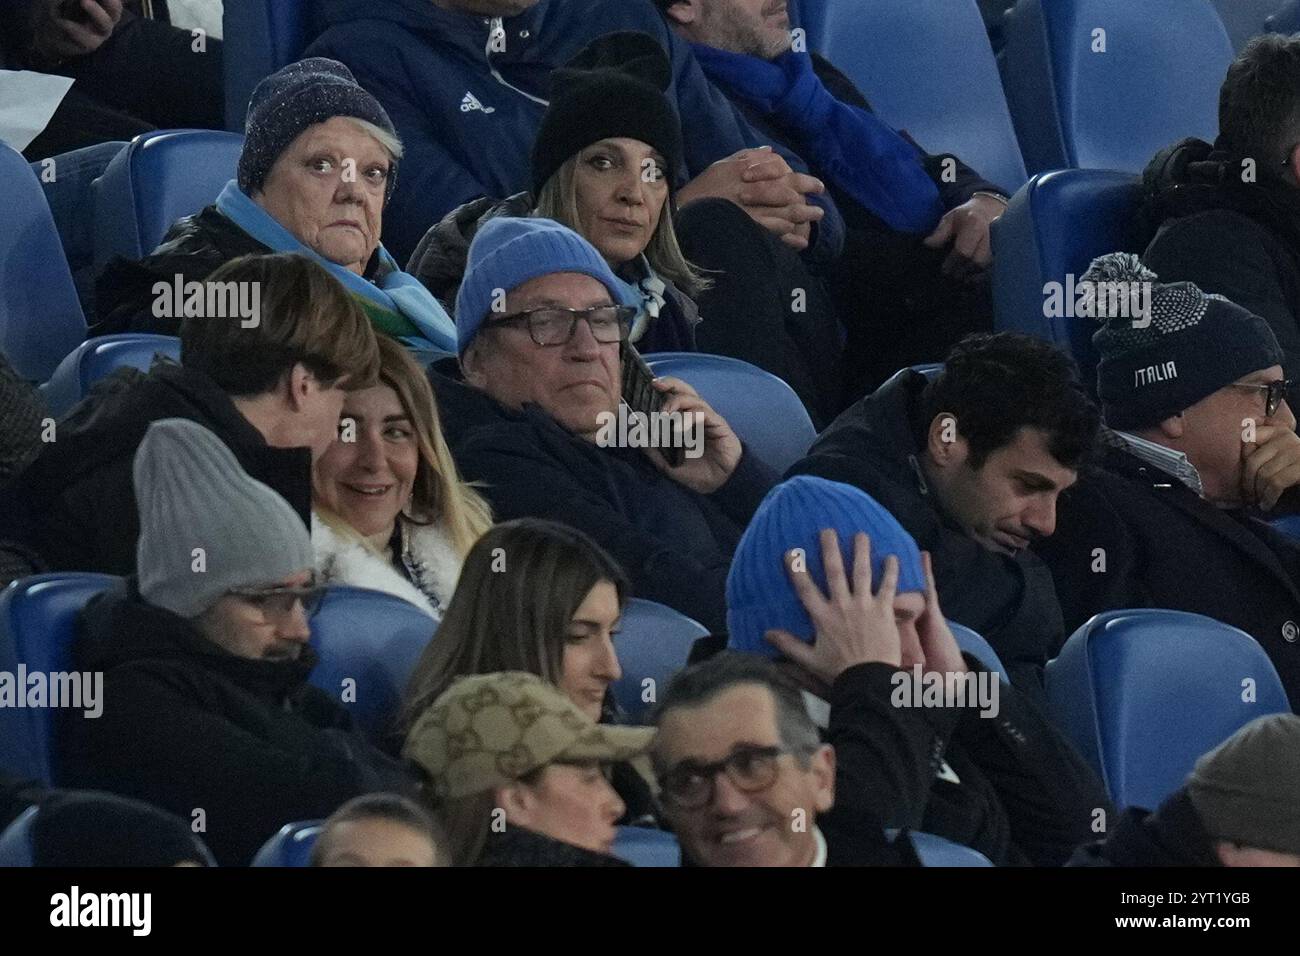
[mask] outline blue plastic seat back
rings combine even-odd
[[[1009,682],[1008,672],[996,652],[984,637],[972,629],[949,619],[949,626],[960,650],[977,658],[990,672],[998,674],[1002,681]]]
[[[420,656],[438,627],[428,614],[411,603],[386,593],[359,588],[331,586],[311,624],[311,644],[319,654],[319,663],[313,670],[309,681],[347,708],[358,728],[376,740],[390,732],[409,679]]]
[[[1253,638],[1241,631],[1204,616],[1175,611],[1144,609],[1106,612],[1090,619],[1068,639],[1059,656],[1046,666],[1046,688],[1049,712],[1057,725],[1098,772],[1117,807],[1137,806],[1152,809],[1184,783],[1196,760],[1255,718],[1290,710],[1287,697],[1269,657]]]
[[[624,609],[620,631],[614,642],[623,676],[613,686],[613,692],[620,707],[632,721],[640,722],[647,711],[666,689],[673,674],[685,667],[695,641],[710,634],[708,629],[692,619],[666,606],[646,600],[633,598]]]
[[[19,690],[35,688],[30,676],[39,674],[48,694],[56,683],[72,694],[84,686],[79,677],[72,681],[52,679],[52,675],[72,674],[72,648],[77,635],[76,620],[85,603],[120,579],[108,575],[70,572],[33,576],[16,581],[0,593],[0,671],[14,675],[15,682],[22,673],[28,675],[27,681],[15,683]],[[18,777],[38,780],[48,785],[56,785],[58,777],[53,738],[56,709],[49,706],[30,707],[0,707],[0,769]]]
[[[809,50],[819,50],[824,33],[825,23],[828,8],[838,0],[789,0],[788,7],[792,28],[800,28],[804,30]]]
[[[671,832],[650,828],[623,826],[617,828],[618,833],[612,849],[612,854],[639,867],[681,867],[680,847],[676,838]]]
[[[1271,29],[1267,21],[1275,14],[1285,15],[1284,9],[1287,5],[1287,0],[1213,0],[1213,4],[1224,25],[1234,49],[1240,51],[1250,39]],[[1291,32],[1283,29],[1277,32]]]
[[[34,867],[33,827],[39,811],[39,806],[30,806],[9,824],[0,835],[0,867]]]
[[[148,371],[156,355],[162,355],[180,361],[180,339],[175,337],[141,333],[127,333],[95,338],[83,343],[67,355],[41,389],[51,416],[61,417],[86,395],[94,384],[116,371],[127,367]]]
[[[1010,194],[1027,180],[1026,171],[985,24],[975,0],[813,0],[824,7],[816,34],[816,50],[852,79],[880,117],[895,128],[905,129],[928,153],[952,153]]]
[[[1140,172],[1158,150],[1189,135],[1213,142],[1217,134],[1218,92],[1234,53],[1221,19],[1207,0],[1019,0],[1004,22],[1006,90],[1026,166],[1031,174],[1067,166]]]
[[[1006,211],[993,225],[991,232],[994,256],[992,282],[996,329],[1024,332],[1055,343],[1072,353],[1088,381],[1098,361],[1091,337],[1099,326],[1096,319],[1071,317],[1077,311],[1075,285],[1095,257],[1117,251],[1142,253],[1132,222],[1141,196],[1139,178],[1119,172],[1088,170],[1061,170],[1038,175],[1013,196]],[[1059,284],[1058,310],[1049,299],[1049,283]]]
[[[262,79],[284,66],[299,59],[313,37],[312,0],[225,0],[223,7],[223,37],[238,37],[239,43],[227,43],[223,54],[223,66],[227,129],[243,133],[248,103],[255,88]]]
[[[164,130],[138,135],[113,159],[93,185],[94,209],[95,267],[98,271],[116,254],[135,261],[153,252],[175,220],[195,214],[214,201],[225,184],[236,176],[242,136],[233,133],[205,130]]]
[[[62,358],[85,337],[86,322],[53,218],[38,178],[22,155],[0,142],[0,208],[4,208],[0,232],[0,350],[21,377],[34,382],[46,380]]]
[[[254,867],[284,867],[301,868],[308,867],[312,851],[323,826],[323,821],[315,820],[287,824],[265,843],[255,856],[250,865]]]
[[[749,450],[777,472],[782,473],[806,454],[817,433],[803,404],[787,383],[771,373],[738,359],[703,353],[666,352],[645,354],[644,358],[656,376],[678,377],[692,386],[730,425]]]
[[[981,853],[969,847],[956,843],[938,835],[916,831],[909,831],[909,836],[918,856],[925,867],[990,867],[994,864]]]

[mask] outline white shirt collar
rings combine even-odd
[[[1204,497],[1202,480],[1197,469],[1183,453],[1127,432],[1109,430],[1106,435],[1112,445],[1122,448],[1149,465],[1174,478],[1187,487],[1196,492],[1198,496]]]
[[[814,858],[810,866],[816,868],[823,868],[827,867],[828,848],[824,836],[818,827],[814,826],[814,838],[816,842],[816,852]]]

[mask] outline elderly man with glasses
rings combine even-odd
[[[747,453],[727,423],[683,381],[664,377],[639,390],[632,383],[639,359],[627,340],[631,310],[623,286],[594,247],[574,231],[545,218],[494,218],[476,236],[456,304],[459,362],[436,365],[430,375],[443,410],[447,439],[464,479],[480,482],[498,520],[541,516],[584,530],[606,548],[628,572],[637,595],[669,605],[717,630],[725,626],[724,587],[732,552],[756,506],[778,477]],[[621,398],[625,391],[647,416],[646,428],[610,428],[612,423],[631,414]],[[670,448],[656,440],[668,435]]]
[[[1220,296],[1207,294],[1190,282],[1163,283],[1131,255],[1115,254],[1098,259],[1082,280],[1150,285],[1150,314],[1139,318],[1108,316],[1093,339],[1099,353],[1098,380],[1107,446],[1103,460],[1060,499],[1056,533],[1033,546],[1051,568],[1067,632],[1103,610],[1141,607],[1167,608],[1205,614],[1250,633],[1269,654],[1296,708],[1300,706],[1300,543],[1268,522],[1300,511],[1300,439],[1289,400],[1293,383],[1285,378],[1283,349],[1265,319]]]
[[[107,791],[151,802],[188,820],[224,866],[247,864],[261,844],[287,822],[328,816],[343,802],[367,792],[414,790],[402,767],[352,732],[347,714],[336,697],[306,684],[316,659],[308,643],[311,619],[323,593],[314,581],[309,533],[292,507],[268,486],[248,476],[221,439],[197,423],[175,418],[151,424],[134,458],[134,483],[141,511],[137,574],[91,601],[81,615],[73,653],[76,670],[103,673],[102,712],[67,711],[57,734],[59,785]]]

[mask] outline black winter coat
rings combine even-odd
[[[633,865],[620,858],[588,850],[521,827],[508,827],[505,831],[489,833],[482,852],[474,865],[480,867],[628,867]]]
[[[164,282],[171,286],[179,273],[185,282],[201,282],[227,261],[246,254],[266,254],[274,251],[251,236],[213,206],[208,206],[195,215],[184,217],[170,227],[161,244],[149,255],[138,261],[116,257],[107,264],[97,279],[95,297],[98,320],[88,331],[87,338],[129,332],[174,335],[179,333],[180,319],[176,317],[159,318],[153,315],[154,283]]]
[[[830,722],[824,738],[836,749],[836,804],[831,812],[818,819],[833,854],[837,831],[865,829],[862,821],[877,821],[885,828],[904,828],[933,833],[982,852],[996,865],[1061,866],[1079,844],[1090,838],[1097,808],[1111,814],[1111,805],[1097,776],[1030,700],[1005,683],[1001,684],[996,715],[982,718],[977,707],[902,707],[892,704],[896,668],[874,663],[855,666],[842,673],[830,690]],[[973,673],[984,670],[969,654],[965,660]]]
[[[157,360],[147,375],[133,369],[121,370],[98,384],[56,427],[55,441],[46,444],[38,458],[12,482],[0,504],[0,538],[13,537],[37,552],[52,571],[74,570],[126,575],[135,571],[139,522],[133,482],[133,457],[150,424],[161,419],[177,417],[196,422],[214,432],[230,449],[247,473],[279,492],[309,524],[311,499],[311,454],[308,448],[270,447],[260,432],[239,412],[228,395],[204,374],[167,360]]]
[[[1080,847],[1067,864],[1072,867],[1199,867],[1223,865],[1214,852],[1213,842],[1184,789],[1180,789],[1153,812],[1138,808],[1127,809],[1106,839]]]
[[[1259,168],[1256,183],[1242,182],[1243,161],[1198,139],[1186,139],[1156,154],[1143,175],[1145,200],[1135,227],[1147,235],[1158,229],[1141,258],[1164,282],[1192,281],[1206,292],[1224,296],[1268,321],[1284,352],[1286,378],[1300,377],[1300,190],[1274,182],[1270,172]]]
[[[308,647],[298,661],[266,661],[236,657],[205,638],[187,620],[142,601],[131,578],[91,601],[81,615],[73,662],[78,670],[103,672],[102,714],[91,720],[78,711],[65,712],[58,742],[59,785],[104,790],[151,802],[191,822],[200,808],[207,824],[202,835],[221,865],[244,865],[284,823],[326,817],[349,798],[373,791],[413,792],[411,782],[400,765],[370,746],[352,729],[348,713],[326,693],[305,683],[316,658]]]
[[[1034,547],[1051,568],[1067,628],[1073,630],[1098,612],[1129,608],[1165,608],[1207,615],[1251,634],[1268,653],[1287,690],[1294,711],[1300,703],[1300,545],[1247,511],[1220,509],[1178,481],[1123,450],[1109,447],[1100,467],[1088,469],[1059,501],[1056,533]],[[1105,571],[1095,573],[1096,549],[1104,551]]]
[[[483,492],[499,521],[529,516],[555,520],[586,532],[611,553],[630,577],[635,595],[671,606],[717,633],[725,630],[725,583],[733,551],[762,497],[777,482],[777,475],[746,453],[726,484],[709,495],[701,495],[665,477],[639,449],[601,448],[567,431],[536,405],[517,412],[505,408],[483,393],[434,370],[430,372],[449,444],[464,479],[483,482]]]
[[[407,271],[421,281],[453,316],[455,300],[465,273],[469,248],[479,228],[491,219],[499,217],[527,217],[532,214],[533,202],[530,193],[520,193],[503,200],[478,199],[452,210],[425,234],[408,262]],[[674,351],[696,351],[695,326],[701,319],[696,304],[669,280],[665,279],[664,302],[659,315],[652,319],[634,343],[640,353]],[[623,275],[630,282],[633,276]]]
[[[793,466],[786,475],[811,474],[860,487],[894,515],[922,549],[931,552],[939,595],[946,616],[980,633],[994,647],[1020,691],[1042,701],[1042,668],[1063,643],[1063,627],[1049,571],[1037,557],[1025,551],[1013,557],[989,550],[967,535],[942,509],[926,483],[919,461],[926,427],[919,404],[926,377],[910,369],[902,371],[841,414],[816,441],[807,456]]]

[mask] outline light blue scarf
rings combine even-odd
[[[414,277],[402,271],[382,245],[378,247],[379,261],[376,283],[322,257],[298,240],[294,235],[239,189],[235,180],[230,180],[216,199],[217,209],[256,240],[279,252],[297,252],[311,257],[321,264],[353,294],[406,319],[419,330],[420,336],[403,337],[402,342],[415,351],[456,353],[456,331],[454,322],[436,298]]]

